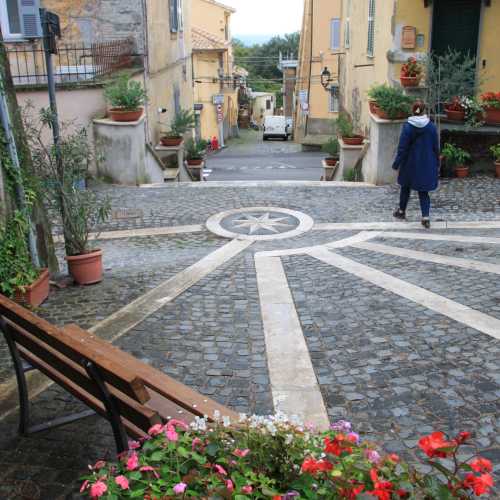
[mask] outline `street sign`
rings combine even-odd
[[[218,95],[213,95],[213,104],[216,105],[220,105],[224,104],[224,95],[222,94],[216,94]]]

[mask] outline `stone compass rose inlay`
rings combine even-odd
[[[269,212],[267,212],[261,216],[247,215],[242,219],[237,219],[232,222],[235,228],[249,228],[248,234],[253,234],[261,230],[268,231],[274,233],[278,233],[282,232],[280,229],[286,228],[290,229],[297,226],[288,222],[282,222],[291,219],[288,217],[277,217],[273,218]]]
[[[249,207],[239,209],[231,210],[217,214],[209,218],[207,222],[207,228],[214,233],[227,238],[242,239],[257,241],[287,238],[293,237],[308,231],[312,228],[314,223],[311,217],[303,213],[283,208],[273,207]]]

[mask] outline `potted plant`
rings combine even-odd
[[[146,102],[147,98],[145,91],[139,82],[131,80],[126,74],[119,78],[105,87],[104,92],[104,96],[111,106],[109,110],[109,114],[112,120],[120,122],[128,122],[137,121],[141,116],[143,112],[142,105]]]
[[[21,211],[17,210],[7,221],[4,227],[0,228],[0,289],[1,293],[21,304],[37,307],[46,300],[49,294],[49,274],[48,269],[37,269],[32,262],[27,242],[28,221]]]
[[[402,66],[400,74],[400,82],[403,87],[418,87],[422,74],[422,67],[417,61],[416,57],[410,57],[404,65]]]
[[[411,113],[411,107],[413,103],[413,98],[405,94],[401,88],[392,87],[386,84],[372,86],[368,93],[369,97],[376,102],[375,112],[380,118],[389,120],[402,119],[407,118]]]
[[[355,133],[354,125],[347,113],[343,112],[339,114],[339,116],[335,122],[335,126],[343,142],[347,145],[361,145],[364,140],[363,136]]]
[[[325,159],[326,165],[334,167],[337,164],[338,160],[339,143],[337,137],[331,137],[322,147],[323,151],[329,155]]]
[[[202,164],[204,156],[208,143],[204,140],[197,140],[190,138],[186,143],[185,149],[186,153],[186,159],[188,166],[198,166]]]
[[[466,112],[465,108],[462,103],[462,98],[456,96],[452,98],[451,102],[445,104],[444,109],[448,120],[452,121],[463,122],[465,121]]]
[[[182,143],[184,134],[190,129],[195,126],[195,117],[193,112],[189,110],[180,110],[174,117],[171,123],[170,129],[167,132],[160,140],[162,145],[168,147],[174,147],[178,146]]]
[[[482,104],[485,114],[485,123],[489,125],[500,125],[500,92],[495,93],[493,92],[488,92],[481,95]]]
[[[500,179],[500,143],[497,144],[490,147],[490,151],[492,154],[494,158],[496,171],[496,177]]]
[[[471,156],[468,152],[450,143],[446,143],[442,150],[442,155],[447,161],[454,169],[456,177],[461,178],[467,177],[469,172],[469,168],[465,163],[470,160]]]

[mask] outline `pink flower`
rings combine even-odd
[[[189,429],[188,425],[184,422],[180,420],[175,419],[171,419],[167,424],[168,427],[174,427],[174,428],[178,427],[185,431],[188,431]]]
[[[99,470],[105,467],[106,466],[106,462],[102,460],[98,460],[92,468],[94,470]]]
[[[252,493],[253,489],[252,486],[248,485],[247,485],[243,487],[242,488],[242,492],[246,494],[248,494]]]
[[[358,434],[354,432],[350,432],[347,436],[347,439],[352,442],[356,444],[359,444],[360,438],[359,434]]]
[[[89,482],[88,480],[85,480],[82,485],[80,489],[80,493],[82,493],[88,488]]]
[[[200,438],[194,438],[192,442],[192,450],[196,450],[195,449],[203,444]]]
[[[164,427],[160,424],[155,424],[149,429],[148,434],[151,436],[156,436],[162,433],[164,429]]]
[[[138,466],[139,465],[139,461],[138,456],[136,452],[133,452],[127,461],[127,470],[131,471],[135,470]]]
[[[149,466],[142,466],[139,470],[142,472],[153,472],[156,478],[159,478],[159,476],[155,469],[153,467]]]
[[[126,490],[129,489],[129,482],[127,478],[125,476],[121,475],[115,478],[115,482],[122,490]]]
[[[140,448],[141,444],[137,441],[132,440],[128,442],[129,449],[131,449],[131,450]]]
[[[380,462],[381,458],[380,454],[377,451],[373,450],[366,450],[365,453],[367,459],[371,462],[375,464],[377,464]]]
[[[228,479],[227,481],[226,479],[226,487],[229,492],[232,492],[234,490],[234,486],[232,481]]]
[[[239,449],[235,449],[233,453],[236,457],[237,456],[241,458],[244,458],[250,451],[249,449],[245,449],[243,450]]]
[[[169,441],[176,442],[178,439],[178,433],[176,432],[174,427],[172,427],[168,426],[166,431],[165,432],[166,436]]]
[[[106,484],[102,481],[98,481],[92,485],[90,489],[90,496],[93,497],[100,497],[104,495],[104,494],[107,490],[108,489]]]
[[[225,469],[221,466],[217,464],[215,464],[214,467],[217,472],[223,475],[227,475],[227,473]]]
[[[176,484],[173,489],[174,493],[177,494],[183,494],[187,487],[187,484],[182,482],[177,484]]]

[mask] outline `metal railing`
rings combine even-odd
[[[89,44],[58,44],[58,53],[52,56],[56,83],[60,84],[80,82],[92,83],[101,78],[121,68],[130,67],[134,64],[135,50],[134,40],[130,38],[125,39],[97,42]],[[10,44],[6,48],[13,79],[15,85],[42,85],[47,84],[47,73],[44,56],[44,52],[41,44]]]

